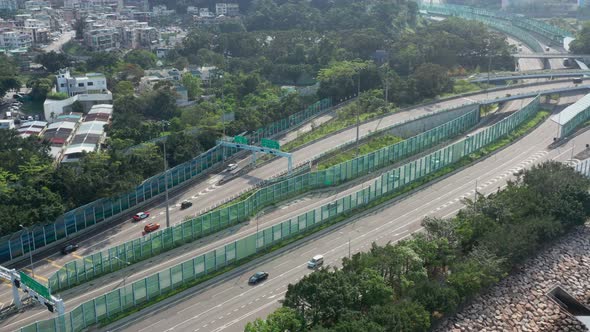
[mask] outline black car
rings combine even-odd
[[[62,254],[66,255],[77,250],[80,247],[76,244],[71,244],[62,248]]]
[[[267,279],[269,275],[267,272],[258,272],[249,278],[249,284],[256,284],[259,282]]]
[[[188,201],[183,201],[181,204],[181,209],[185,209],[190,207],[194,204],[192,202]]]

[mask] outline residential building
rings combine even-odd
[[[64,100],[56,100],[46,99],[43,106],[45,119],[50,122],[54,121],[62,114],[73,111],[73,106],[77,103],[81,105],[84,112],[88,112],[93,105],[102,104],[111,104],[113,99],[110,91],[107,90],[103,93],[89,94],[79,94]]]
[[[111,50],[120,48],[121,42],[120,43],[121,38],[119,30],[117,28],[109,27],[103,27],[86,31],[84,34],[84,44],[90,48],[94,51],[101,52],[107,52]]]
[[[175,10],[169,10],[166,5],[158,5],[153,7],[152,12],[154,16],[164,16],[173,15],[175,14]]]
[[[9,11],[16,11],[18,8],[18,4],[17,0],[0,0],[0,10]]]
[[[7,120],[0,120],[0,130],[5,129],[15,129],[14,119],[9,119]]]
[[[221,15],[226,16],[238,16],[239,14],[239,4],[235,3],[216,3],[216,15],[219,16]]]
[[[65,69],[60,70],[57,76],[57,91],[65,93],[69,96],[74,96],[80,94],[99,94],[107,91],[107,85],[106,78],[103,74],[97,73],[88,73],[83,76],[79,76],[75,77],[71,76],[69,69],[65,67]]]
[[[108,125],[111,119],[113,110],[113,106],[109,104],[98,104],[93,106],[78,127],[69,145],[64,149],[62,162],[73,162],[78,160],[85,153],[98,151],[106,139],[105,126]]]
[[[59,160],[61,159],[64,147],[70,142],[77,127],[83,115],[79,113],[71,113],[57,116],[54,122],[49,124],[42,134],[43,139],[49,142],[50,146],[50,150],[49,153],[54,159]]]
[[[201,17],[212,17],[216,16],[208,9],[210,8],[199,8],[198,15]]]
[[[29,48],[32,44],[32,39],[30,35],[26,33],[22,32],[5,29],[0,29],[0,48],[8,49],[9,50],[16,49]]]
[[[146,76],[142,77],[139,84],[139,91],[143,92],[152,90],[155,85],[160,82],[165,82],[167,81],[172,83],[172,89],[176,95],[176,101],[177,105],[182,106],[188,104],[188,92],[186,88],[180,83],[182,72],[174,68],[170,69],[154,70],[149,70],[145,71]]]
[[[28,0],[30,1],[25,1],[24,4],[25,9],[30,11],[33,10],[39,10],[43,8],[50,8],[51,6],[47,1],[35,0]]]
[[[46,127],[47,126],[47,122],[43,121],[27,121],[29,122],[21,123],[21,125],[19,129],[18,128],[19,136],[25,138],[29,136],[40,136],[40,135]]]
[[[194,6],[188,6],[187,8],[187,12],[188,14],[197,15],[199,14],[199,8]]]

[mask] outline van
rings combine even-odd
[[[314,269],[322,265],[324,261],[324,257],[321,255],[315,255],[307,264],[308,268],[310,268]]]

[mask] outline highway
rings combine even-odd
[[[113,273],[59,294],[66,302],[66,306],[70,309],[94,297],[122,286],[125,282],[130,283],[194,257],[255,232],[257,228],[261,228],[276,224],[311,209],[358,190],[372,183],[383,171],[374,173],[360,181],[317,193],[301,196],[273,210],[269,210],[257,219],[258,226],[255,221],[235,226],[229,229],[187,245],[175,249],[146,261],[138,263],[126,269]],[[2,322],[2,327],[12,329],[42,319],[48,318],[49,314],[43,307],[37,306],[37,308],[29,311],[25,314],[13,316]],[[510,110],[515,110],[523,106],[521,102],[509,104]]]
[[[196,252],[202,252],[242,236],[253,229],[254,225],[240,225],[217,235],[183,247],[154,259],[144,265],[140,263],[133,266],[127,270],[96,281],[61,294],[67,301],[68,308],[72,308],[83,301],[120,286],[121,282],[108,283],[104,280],[121,280],[124,276],[123,272],[127,273],[126,280],[129,282],[177,263],[186,256],[194,256]],[[171,198],[171,216],[172,224],[180,222],[187,216],[195,215],[200,210],[213,205],[234,194],[239,190],[253,185],[259,181],[273,176],[286,168],[286,161],[278,159],[222,186],[216,184],[225,174],[214,174],[204,181],[192,187],[187,191]],[[139,237],[146,221],[136,224],[129,222],[110,229],[82,242],[80,251],[72,255],[63,257],[58,253],[46,259],[35,263],[35,275],[42,281],[69,260],[102,250],[108,247]],[[485,93],[465,98],[458,98],[427,107],[418,107],[409,112],[398,113],[363,125],[360,131],[362,135],[380,128],[437,110],[456,106],[467,102],[478,101],[505,95],[506,91]],[[358,189],[363,185],[359,184],[355,187],[349,186],[338,194],[336,190],[304,197],[289,203],[274,211],[270,211],[258,220],[262,227],[285,220],[288,216],[298,214],[313,207],[334,199],[334,194],[339,196]],[[295,163],[310,158],[331,147],[354,139],[356,133],[355,129],[351,128],[339,134],[315,143],[295,152]],[[30,322],[48,317],[48,313],[42,307],[28,312],[28,318],[23,320],[23,314],[2,322],[0,326],[12,329]],[[152,214],[148,222],[158,221],[164,228],[165,222],[163,217],[164,205],[160,204],[155,208],[150,210]],[[540,61],[533,59],[519,59],[520,69],[533,70],[540,68]],[[9,304],[10,296],[10,288],[5,285],[0,289],[0,307]],[[281,144],[290,141],[300,134],[311,129],[309,124],[280,140]],[[194,201],[193,207],[186,210],[179,210],[180,202],[186,199]],[[546,88],[573,86],[568,82],[546,84]],[[516,94],[539,89],[538,88],[524,88],[512,89],[511,94]],[[333,118],[332,113],[315,120],[317,125]],[[239,164],[243,168],[249,161],[243,159]],[[177,256],[180,252],[185,252],[185,256]],[[521,102],[510,103],[520,106]],[[132,271],[142,271],[135,275]],[[85,295],[75,296],[80,293]]]
[[[518,66],[517,71],[528,71],[539,70],[543,69],[543,65],[541,60],[537,59],[533,59],[519,58],[518,61]],[[531,49],[526,45],[515,39],[507,36],[507,41],[510,45],[514,45],[518,50],[518,54],[531,54],[535,52]]]
[[[262,180],[270,177],[286,169],[286,160],[278,159],[220,186],[214,184],[224,175],[220,174],[213,175],[206,180],[192,187],[185,192],[171,198],[171,220],[172,224],[182,221],[185,216],[193,215],[206,206],[210,206]],[[53,273],[70,260],[90,254],[141,236],[142,230],[146,220],[158,222],[164,227],[164,204],[160,204],[155,208],[150,210],[153,216],[139,223],[126,222],[100,233],[80,243],[81,247],[78,252],[65,256],[57,253],[45,259],[35,262],[35,275],[37,279],[43,282]],[[507,90],[494,92],[482,93],[468,97],[451,99],[432,106],[415,108],[410,111],[397,113],[366,123],[360,127],[360,134],[364,135],[372,131],[434,111],[457,106],[465,103],[490,99],[506,95]],[[303,161],[344,142],[354,140],[356,133],[355,128],[350,128],[338,134],[312,144],[294,153],[295,162]],[[10,287],[4,283],[0,288],[0,306],[5,306],[10,304],[12,300]],[[573,86],[571,82],[554,82],[541,85],[546,89]],[[538,90],[542,88],[537,86],[520,88],[512,87],[509,93],[514,94]],[[194,206],[185,210],[180,210],[179,205],[185,199],[193,200]],[[229,231],[224,231],[217,236],[226,236]],[[135,269],[141,265],[137,264],[130,268]],[[180,248],[185,250],[189,245]],[[242,161],[239,165],[243,165],[246,161]]]
[[[229,277],[220,276],[215,284],[203,289],[197,289],[186,299],[181,299],[155,312],[145,312],[135,316],[135,320],[118,329],[108,328],[109,331],[229,331],[242,331],[246,323],[257,318],[263,318],[280,305],[278,301],[282,299],[289,283],[295,283],[311,271],[306,268],[306,261],[315,254],[324,254],[328,266],[339,266],[341,258],[355,252],[368,250],[373,242],[382,245],[390,241],[398,241],[421,229],[420,222],[425,216],[452,217],[462,206],[461,199],[474,197],[476,182],[478,192],[488,194],[504,186],[516,171],[547,160],[565,161],[585,150],[584,143],[590,141],[590,133],[586,132],[567,144],[557,149],[548,148],[557,129],[556,124],[548,120],[530,134],[500,152],[453,175],[421,190],[406,198],[351,220],[344,226],[336,226],[320,235],[306,240],[278,255],[269,254],[272,258],[258,264],[251,264],[238,275]],[[247,278],[258,270],[270,272],[269,280],[255,286],[247,286]],[[572,103],[579,97],[563,97],[560,103]]]

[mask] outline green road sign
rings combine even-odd
[[[20,270],[19,273],[21,282],[27,286],[38,294],[45,298],[45,299],[50,300],[51,298],[48,288],[37,281]]]
[[[278,142],[273,140],[263,138],[261,141],[261,145],[264,147],[265,147],[278,150],[280,149],[280,146]]]
[[[240,144],[248,144],[248,139],[246,137],[242,136],[235,136],[234,138],[234,142]]]

